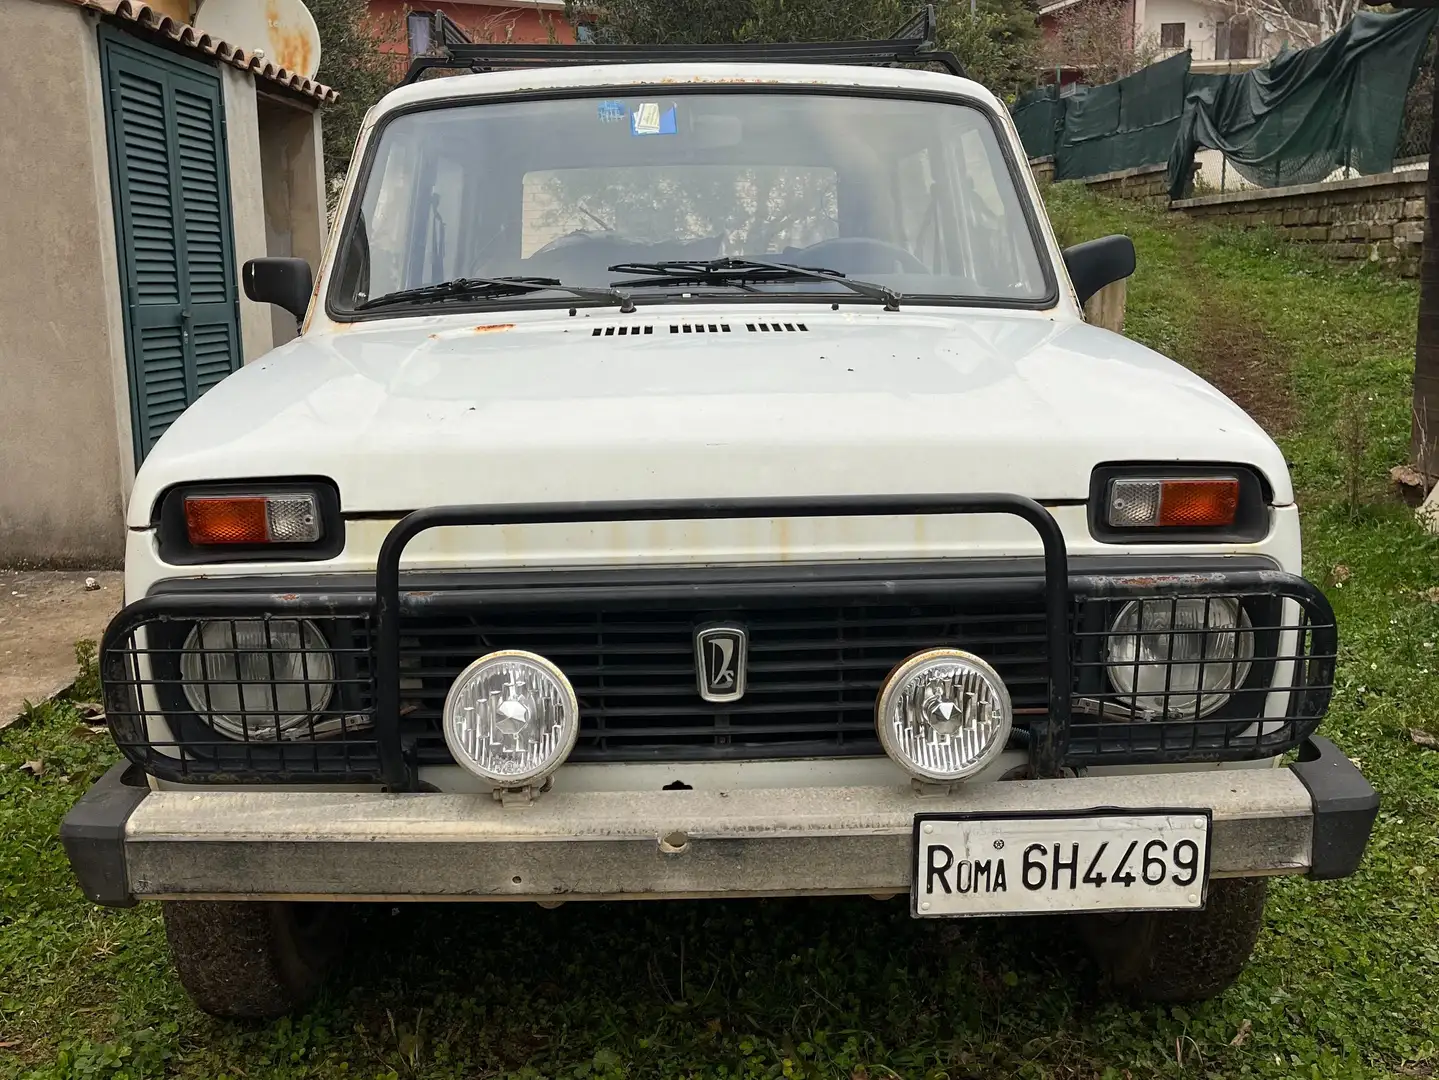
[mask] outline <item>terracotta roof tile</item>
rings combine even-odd
[[[228,42],[217,39],[189,24],[178,21],[145,3],[138,3],[131,0],[68,0],[77,6],[129,21],[147,29],[163,34],[179,44],[262,78],[285,86],[324,105],[338,99],[338,92],[332,88],[269,62],[265,59]]]

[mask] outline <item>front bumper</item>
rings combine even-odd
[[[1292,874],[1331,879],[1355,872],[1367,842],[1380,799],[1353,764],[1325,738],[1311,738],[1288,768],[1177,772],[976,784],[939,796],[890,787],[548,793],[521,807],[474,794],[275,791],[151,791],[131,766],[115,766],[66,816],[60,832],[84,893],[97,903],[124,907],[139,899],[556,900],[897,893],[909,890],[915,813],[1032,812],[1165,806],[1212,810],[1211,876]]]

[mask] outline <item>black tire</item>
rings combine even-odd
[[[165,901],[162,908],[173,964],[185,990],[200,1009],[214,1016],[229,1019],[272,1019],[292,1012],[313,998],[338,947],[341,930],[336,905],[312,903],[204,901]]]
[[[1153,1002],[1183,1002],[1203,1000],[1218,995],[1235,981],[1250,958],[1262,925],[1267,889],[1266,878],[1217,879],[1210,882],[1206,907],[1200,911],[1128,913],[1120,916],[1098,915],[1078,917],[1080,933],[1110,989],[1126,997]]]

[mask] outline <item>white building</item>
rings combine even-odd
[[[1287,41],[1284,34],[1270,27],[1258,16],[1236,13],[1234,3],[1217,3],[1206,0],[1127,0],[1133,15],[1134,39],[1137,45],[1149,44],[1159,49],[1155,59],[1163,59],[1188,49],[1191,53],[1193,70],[1200,72],[1225,72],[1254,66],[1276,55]],[[1040,27],[1048,34],[1055,32],[1060,18],[1073,9],[1093,0],[1052,0],[1039,8]]]

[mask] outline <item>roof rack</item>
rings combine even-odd
[[[611,64],[710,62],[843,64],[890,64],[937,63],[953,75],[966,76],[965,67],[953,53],[935,48],[937,22],[933,3],[926,5],[890,38],[875,40],[772,44],[644,45],[579,44],[575,45],[463,43],[444,41],[442,53],[414,58],[401,85],[416,83],[426,71],[486,72],[498,69],[558,67]]]

